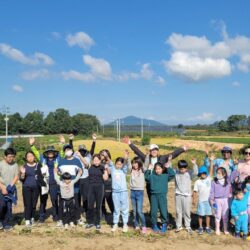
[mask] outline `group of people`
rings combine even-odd
[[[60,137],[61,150],[57,151],[53,146],[49,146],[41,155],[36,147],[34,138],[29,139],[30,149],[25,156],[25,163],[20,169],[15,161],[16,151],[12,148],[5,149],[4,160],[0,162],[0,229],[7,231],[11,230],[12,207],[17,201],[16,183],[20,180],[22,184],[25,224],[30,229],[35,223],[35,216],[38,199],[40,199],[39,222],[43,223],[46,218],[46,209],[48,196],[50,196],[52,207],[52,215],[57,227],[62,227],[66,228],[85,225],[87,230],[95,226],[96,230],[101,230],[101,218],[107,216],[106,202],[112,215],[112,233],[119,229],[120,215],[122,216],[123,232],[128,232],[129,210],[129,193],[132,205],[134,229],[140,230],[142,234],[146,234],[148,229],[143,211],[144,192],[145,186],[150,205],[151,226],[154,232],[165,234],[168,229],[168,182],[175,180],[176,233],[183,230],[183,221],[186,231],[190,234],[194,233],[191,227],[191,212],[192,204],[197,205],[198,225],[199,223],[198,234],[211,234],[210,218],[213,214],[215,218],[215,234],[220,236],[222,221],[224,234],[229,234],[228,230],[229,218],[233,219],[235,226],[235,237],[247,239],[250,228],[250,146],[243,149],[244,159],[240,161],[232,159],[232,148],[225,146],[221,151],[223,157],[217,158],[207,152],[203,165],[198,167],[194,158],[191,162],[192,167],[184,160],[178,160],[177,169],[173,167],[172,160],[188,150],[187,147],[180,148],[169,154],[161,155],[158,145],[154,144],[150,145],[148,152],[144,153],[131,142],[127,136],[123,140],[137,156],[130,160],[129,150],[125,151],[124,157],[118,157],[113,163],[108,149],[104,149],[95,154],[96,137],[94,133],[90,151],[83,145],[79,145],[78,150],[74,152],[73,135],[69,135],[70,141],[66,144],[64,137]],[[129,186],[127,182],[127,175],[129,175]],[[160,224],[158,220],[158,211],[160,215]],[[203,219],[205,219],[205,226],[203,229]],[[192,182],[196,178],[193,189]],[[86,219],[85,223],[82,218]]]

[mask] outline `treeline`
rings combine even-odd
[[[212,124],[208,125],[203,125],[199,124],[192,126],[185,126],[186,129],[193,129],[204,130],[202,129],[209,130],[218,130],[224,132],[231,132],[244,130],[245,131],[250,131],[250,116],[244,115],[231,115],[225,120],[218,121]]]
[[[73,133],[77,133],[81,135],[88,136],[92,134],[94,130],[95,131],[99,130],[101,126],[99,121],[96,116],[85,114],[79,113],[70,117],[69,111],[61,108],[49,113],[46,117],[40,110],[27,113],[27,115],[23,117],[19,113],[15,113],[9,116],[9,123],[8,121],[9,128],[9,134],[15,135],[16,134],[32,134],[36,133],[43,134],[50,134]],[[1,135],[5,134],[5,115],[0,113],[0,133]]]

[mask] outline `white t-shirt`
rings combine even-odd
[[[209,176],[205,179],[199,179],[195,182],[194,187],[194,191],[198,193],[199,201],[200,202],[208,201],[209,199],[211,187],[211,183],[212,181],[210,176]]]

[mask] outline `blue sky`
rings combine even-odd
[[[24,115],[28,112],[39,109],[46,114],[60,107],[68,109],[71,114],[80,113],[88,113],[96,115],[103,124],[116,118],[131,115],[153,119],[170,124],[180,124],[209,123],[221,119],[225,119],[232,114],[249,114],[250,68],[250,28],[249,1],[212,0],[208,1],[153,0],[107,1],[96,0],[86,1],[75,0],[11,1],[0,0],[0,107],[6,105],[10,107],[12,113],[19,112]]]

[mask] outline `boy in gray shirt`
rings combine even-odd
[[[7,148],[4,153],[4,160],[0,162],[0,194],[3,202],[1,203],[0,208],[1,213],[0,218],[3,218],[3,220],[0,220],[0,229],[4,229],[5,231],[9,231],[13,228],[10,224],[10,221],[12,217],[12,207],[13,203],[16,204],[17,198],[16,192],[17,193],[15,185],[18,180],[18,166],[15,162],[16,151],[12,148]]]
[[[63,173],[61,176],[62,181],[61,179],[60,181],[60,177],[58,174],[56,168],[55,171],[55,179],[57,183],[60,187],[60,196],[61,194],[59,205],[60,209],[63,211],[62,218],[63,224],[65,227],[65,229],[68,229],[68,226],[74,227],[76,223],[77,218],[76,217],[76,206],[74,196],[74,186],[79,180],[82,174],[82,170],[79,170],[77,175],[75,179],[72,180],[72,175],[67,172]]]

